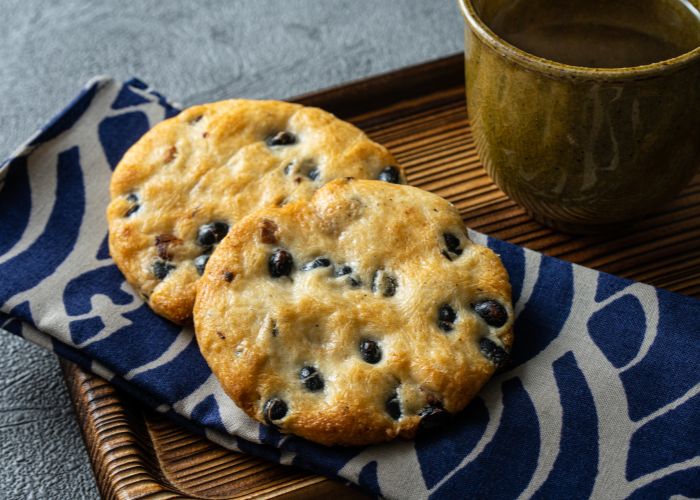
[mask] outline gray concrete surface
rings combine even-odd
[[[137,75],[173,99],[188,104],[230,97],[257,97],[280,98],[294,95],[454,53],[462,49],[462,23],[455,0],[336,0],[140,1],[86,2],[80,1],[0,0],[0,157],[4,157],[73,96],[86,80],[100,73],[122,79]],[[99,496],[55,356],[7,334],[0,334],[0,498],[93,498]]]

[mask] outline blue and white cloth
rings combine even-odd
[[[108,255],[105,213],[110,175],[125,150],[155,123],[179,111],[140,80],[122,84],[104,77],[91,81],[77,98],[0,167],[0,328],[47,348],[104,378],[144,403],[225,447],[345,479],[388,498],[662,498],[700,497],[700,301],[577,266],[472,232],[471,238],[499,252],[511,276],[517,317],[513,367],[492,379],[472,404],[447,427],[427,437],[362,448],[326,448],[260,425],[241,412],[224,393],[200,354],[191,329],[175,325],[153,314],[126,283]]]

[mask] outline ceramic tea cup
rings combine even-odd
[[[467,27],[465,31],[466,82],[468,110],[479,155],[492,179],[505,193],[529,211],[539,221],[569,232],[590,233],[618,227],[641,217],[673,198],[694,174],[700,164],[700,0],[459,0]]]

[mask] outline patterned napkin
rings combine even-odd
[[[449,425],[428,437],[361,448],[328,448],[261,426],[242,413],[224,393],[199,352],[191,329],[175,325],[153,314],[126,283],[108,255],[105,214],[110,174],[126,149],[155,123],[179,111],[138,79],[122,84],[102,78],[91,81],[73,102],[0,167],[0,327],[48,349],[101,376],[135,398],[223,446],[351,481],[378,495],[393,498],[563,498],[641,498],[700,495],[700,301],[577,266],[472,232],[471,238],[499,252],[511,276],[517,317],[513,367],[491,380],[478,398]]]

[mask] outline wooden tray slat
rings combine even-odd
[[[442,195],[455,204],[469,227],[501,239],[577,263],[700,298],[700,172],[677,199],[639,223],[627,234],[578,237],[557,232],[534,221],[491,182],[479,162],[466,114],[463,84],[463,57],[456,56],[298,98],[298,102],[322,107],[356,124],[376,140],[386,145],[406,168],[409,183]],[[82,428],[100,490],[106,498],[252,498],[364,498],[363,494],[340,483],[290,467],[273,464],[257,458],[229,451],[183,430],[161,416],[141,409],[100,378],[83,372],[74,365],[63,361],[65,376]]]

